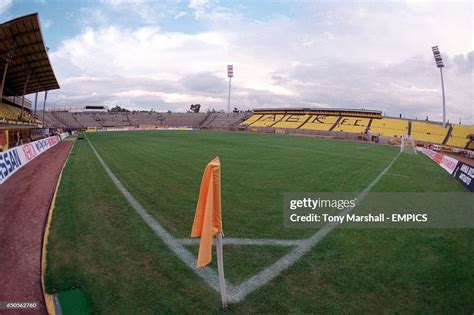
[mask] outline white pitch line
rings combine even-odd
[[[273,239],[259,239],[237,238],[223,238],[223,245],[254,245],[259,246],[257,245],[264,246],[296,246],[301,244],[304,240]],[[200,240],[196,238],[185,238],[183,239],[178,239],[177,241],[184,245],[199,245]]]
[[[235,287],[235,291],[231,289],[229,292],[229,302],[238,302],[243,300],[248,294],[261,287],[279,275],[285,270],[295,263],[317,244],[326,237],[328,233],[332,231],[339,223],[327,223],[311,237],[305,240],[292,251],[281,258],[272,265],[241,283]],[[392,161],[388,165],[357,197],[357,204],[361,202],[369,191],[373,188],[399,157],[400,153],[398,153]],[[343,216],[352,211],[355,207],[353,208],[347,208],[339,214]]]
[[[217,291],[219,291],[218,280],[218,276],[216,272],[210,268],[206,267],[199,269],[196,268],[196,260],[192,253],[191,253],[176,239],[152,217],[142,205],[137,201],[112,172],[98,153],[90,141],[86,135],[86,138],[99,161],[115,185],[127,200],[131,206],[135,209],[140,216],[155,233],[188,267],[196,273],[211,287]],[[232,289],[233,287],[230,283],[226,283],[226,286]]]
[[[264,245],[261,243],[266,243],[269,245],[280,245],[275,243],[294,242],[294,244],[284,246],[297,246],[291,252],[281,258],[273,264],[259,273],[251,277],[238,285],[232,285],[226,281],[226,285],[229,303],[234,303],[242,301],[247,295],[269,282],[295,263],[332,231],[340,223],[328,223],[316,232],[312,237],[302,240],[260,240],[242,239],[242,242],[251,245]],[[211,269],[207,267],[200,269],[195,268],[196,259],[183,245],[193,245],[195,241],[191,239],[176,239],[151,216],[148,213],[123,185],[108,167],[104,161],[100,156],[86,135],[86,138],[99,161],[116,186],[121,192],[130,204],[155,233],[184,263],[207,283],[212,288],[219,292],[218,279],[217,273]],[[357,197],[357,204],[361,202],[367,194],[387,172],[397,159],[401,153],[400,151],[388,165]],[[344,215],[351,212],[355,207],[351,209],[346,209],[339,214]],[[228,239],[231,241],[226,244],[238,243],[241,239]],[[272,244],[269,243],[279,241]]]
[[[387,176],[391,176],[400,177],[409,178],[409,176],[400,174],[388,173],[386,173]]]

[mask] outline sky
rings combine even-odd
[[[189,0],[134,1],[112,0],[85,1],[29,0],[0,0],[0,22],[38,11],[46,45],[49,49],[50,59],[61,88],[48,94],[48,107],[71,107],[81,105],[120,106],[131,109],[185,112],[191,104],[200,103],[204,111],[212,108],[219,110],[226,109],[229,83],[226,70],[228,64],[234,65],[231,94],[231,106],[243,110],[264,107],[324,107],[381,110],[385,115],[434,120],[442,119],[442,100],[440,74],[435,64],[431,47],[438,44],[445,64],[443,70],[446,92],[447,118],[452,122],[474,123],[474,2],[436,2],[416,0],[400,1],[295,1],[269,0],[251,1]]]

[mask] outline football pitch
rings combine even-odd
[[[286,192],[359,192],[370,186],[372,192],[433,192],[466,191],[459,183],[426,157],[404,153],[399,155],[399,148],[355,142],[291,136],[228,132],[182,131],[88,133],[86,139],[77,141],[64,170],[54,211],[47,250],[46,288],[49,293],[65,292],[72,289],[79,289],[85,297],[91,310],[98,313],[205,312],[221,312],[220,295],[181,260],[153,231],[114,184],[93,150],[92,145],[110,170],[125,188],[175,240],[189,238],[203,170],[212,157],[219,156],[222,164],[222,187],[223,227],[226,238],[298,241],[309,238],[318,231],[310,229],[291,229],[283,227],[282,194]],[[474,297],[473,290],[474,233],[469,229],[445,230],[423,229],[335,229],[291,266],[238,302],[230,305],[229,311],[238,313],[261,312],[283,313],[294,312],[437,312],[456,311],[462,313],[472,313]],[[267,268],[292,251],[293,246],[236,244],[224,245],[226,277],[230,283],[238,284]],[[183,244],[190,253],[197,254],[198,245]],[[374,186],[369,185],[381,174]]]

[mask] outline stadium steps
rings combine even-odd
[[[208,114],[200,125],[200,127],[210,127],[213,122],[215,121],[218,116],[217,114],[213,113],[208,113]]]
[[[208,116],[207,114],[205,117],[204,115],[204,118],[196,125],[199,127],[203,125]],[[216,116],[217,118],[217,115]]]
[[[85,126],[79,122],[75,116],[76,115],[72,115],[73,120],[82,128],[86,127]]]
[[[243,118],[243,121],[247,120],[249,118],[253,115],[254,115],[253,112],[247,112]]]
[[[309,121],[313,116],[311,115],[309,115],[307,119],[299,126],[295,129],[299,129]]]
[[[265,115],[259,115],[259,117],[255,120],[251,122],[248,126],[251,126],[262,119]],[[249,119],[252,118],[251,116]]]
[[[446,144],[450,137],[452,132],[453,128],[454,127],[450,126],[445,138],[444,139],[442,143],[442,144]]]
[[[338,125],[342,118],[342,116],[339,116],[337,120],[335,122],[331,127],[329,130],[329,131],[333,131],[334,128]]]
[[[370,129],[370,127],[372,123],[373,118],[369,119],[369,121],[365,129],[364,133],[367,134],[368,134],[368,133]]]
[[[51,117],[53,117],[62,124],[67,127],[69,127],[69,125],[66,121],[62,121],[64,120],[58,116],[56,112],[53,111],[49,113],[53,116]]]
[[[238,120],[232,123],[231,126],[238,126],[245,120],[243,117]]]
[[[370,130],[370,128],[372,124],[373,119],[370,119],[368,124],[367,127],[366,132],[369,128]]]
[[[466,145],[465,149],[474,150],[474,140],[472,140]]]
[[[267,127],[272,127],[279,122],[283,120],[283,118],[287,115],[282,115],[282,117],[278,120],[276,121],[272,124]]]
[[[214,115],[213,117],[208,124],[209,127],[216,119],[217,117],[217,115]]]
[[[207,114],[203,121],[199,126],[200,127],[208,127],[209,125],[206,121],[208,120],[211,115],[210,111],[208,114],[207,112]]]

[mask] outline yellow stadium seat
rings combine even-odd
[[[442,126],[443,125],[424,122],[412,121],[411,135],[414,140],[422,141],[432,143],[441,144],[444,140],[449,129]]]
[[[474,134],[474,126],[464,125],[452,125],[452,131],[448,140],[445,144],[452,146],[462,148],[466,147],[469,141],[468,137],[470,134]]]
[[[262,117],[262,115],[258,115],[254,114],[251,116],[246,120],[241,124],[247,125],[250,125],[251,124],[257,120]]]
[[[474,126],[466,125],[452,125],[453,129],[452,128],[451,136],[458,138],[467,138],[470,134],[474,134]]]
[[[286,116],[274,125],[272,126],[275,128],[291,128],[295,129],[301,126],[310,116],[311,115],[286,115]]]
[[[7,120],[18,120],[19,118],[19,112],[15,111],[13,107],[6,104],[0,103],[0,118],[3,118]]]
[[[332,130],[341,132],[358,133],[364,133],[370,121],[370,118],[348,117],[342,117],[336,126],[336,127]]]
[[[452,137],[450,137],[446,143],[447,145],[460,148],[465,148],[465,147],[468,143],[469,140],[468,139],[464,139]]]
[[[300,129],[313,130],[327,131],[331,129],[334,124],[335,124],[339,117],[339,116],[316,115],[315,115],[312,115],[309,119]]]
[[[251,126],[254,127],[267,127],[271,126],[282,119],[284,115],[278,114],[266,114],[257,121],[252,124]]]
[[[408,120],[399,119],[385,118],[380,119],[373,119],[371,124],[369,128],[369,132],[372,133],[387,137],[397,137],[399,138],[404,135],[408,135]]]

